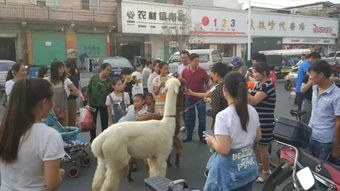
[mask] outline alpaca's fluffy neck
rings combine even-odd
[[[177,95],[173,94],[173,92],[172,91],[168,91],[166,95],[164,111],[163,117],[164,115],[166,119],[167,118],[170,116],[175,116],[176,114],[176,107]],[[172,117],[170,118],[174,118],[174,119],[176,118]]]

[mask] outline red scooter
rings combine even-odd
[[[280,151],[280,157],[281,163],[272,173],[264,185],[263,191],[273,191],[278,190],[287,191],[298,190],[336,191],[340,191],[340,166],[334,164],[338,161],[333,160],[332,162],[319,159],[309,154],[303,149],[306,145],[305,140],[309,140],[311,131],[307,129],[307,126],[300,122],[287,119],[281,119],[281,124],[277,124],[280,122],[280,117],[276,124],[273,134],[276,139],[275,142],[283,146]],[[307,179],[308,174],[299,177],[298,175],[301,168],[304,172],[306,167],[309,169],[311,179]]]

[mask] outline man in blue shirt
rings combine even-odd
[[[308,70],[309,70],[311,64],[318,62],[321,58],[320,54],[316,52],[312,52],[312,53],[308,55],[306,60],[302,62],[299,66],[298,72],[298,76],[296,82],[296,102],[298,106],[298,110],[300,111],[304,97],[304,95],[301,91],[301,86]]]
[[[309,125],[312,129],[312,134],[310,142],[307,150],[313,155],[321,159],[326,160],[330,153],[332,152],[333,157],[340,157],[340,90],[330,79],[332,72],[330,65],[325,61],[321,61],[311,64],[309,74],[310,79],[313,85],[312,108],[312,113]]]

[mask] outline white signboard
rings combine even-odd
[[[327,38],[283,38],[282,40],[282,44],[335,44],[335,39]]]
[[[251,36],[278,37],[308,37],[331,38],[336,38],[338,35],[338,21],[334,19],[311,17],[279,14],[265,13],[254,13],[251,17]],[[199,31],[192,30],[193,33],[207,35],[218,35],[239,36],[243,36],[247,35],[247,12],[235,11],[229,11],[218,9],[201,9],[193,8],[191,11],[191,19],[194,24],[200,24],[203,30]]]
[[[153,34],[161,34],[165,31],[161,27],[171,27],[171,25],[179,25],[188,12],[188,8],[184,6],[171,5],[154,3],[148,3],[136,1],[122,1],[122,33],[130,33]]]

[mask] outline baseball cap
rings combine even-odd
[[[136,80],[141,80],[142,78],[142,74],[139,72],[136,71],[134,72],[130,75],[136,77]]]
[[[237,56],[233,56],[231,59],[231,62],[229,64],[234,68],[240,67],[242,64],[242,59],[241,58]]]

